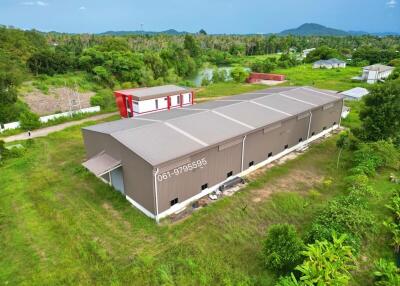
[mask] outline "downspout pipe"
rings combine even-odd
[[[245,135],[242,142],[242,151],[241,166],[241,172],[243,172],[244,168],[244,149],[245,143],[247,136],[248,135]]]
[[[159,168],[156,168],[154,172],[153,170],[154,178],[154,190],[155,208],[155,214],[156,222],[159,223],[158,212],[158,191],[157,180],[157,176],[159,172]]]
[[[309,121],[308,130],[307,141],[310,137],[311,126],[312,118],[312,111],[310,111],[310,117]]]
[[[337,127],[341,127],[342,115],[343,110],[344,106],[344,97],[342,100],[342,105],[340,115],[339,122],[339,126]]]

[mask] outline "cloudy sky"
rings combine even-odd
[[[254,0],[250,1],[238,0],[98,0],[45,0],[39,1],[19,0],[0,0],[0,24],[14,26],[26,29],[33,28],[44,31],[75,32],[85,32],[96,33],[111,30],[140,30],[142,24],[144,30],[159,31],[172,28],[182,31],[195,32],[202,28],[211,33],[260,33],[279,32],[284,29],[296,27],[306,22],[313,22],[336,28],[347,30],[361,30],[371,32],[400,32],[400,0],[272,0]]]

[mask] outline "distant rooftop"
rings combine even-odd
[[[278,87],[241,94],[224,98],[219,100],[196,104],[185,108],[180,108],[169,111],[164,111],[137,116],[132,118],[98,124],[83,128],[87,130],[108,134],[154,166],[158,165],[202,149],[234,138],[264,127],[305,113],[342,99],[343,96],[332,91],[317,89],[309,87]]]
[[[162,86],[150,87],[138,88],[122,90],[114,91],[117,93],[125,95],[130,95],[132,96],[134,100],[143,100],[156,98],[163,97],[176,94],[189,92],[189,90],[183,87],[178,86],[174,85],[164,85]]]
[[[315,64],[341,64],[345,63],[344,61],[334,58],[326,60],[319,60],[314,63]]]
[[[384,71],[393,70],[394,68],[394,67],[381,64],[375,64],[373,65],[372,65],[364,67],[365,70],[373,71],[384,72]]]
[[[368,94],[370,92],[367,89],[359,87],[355,87],[355,88],[341,92],[342,95],[355,98],[360,98]]]

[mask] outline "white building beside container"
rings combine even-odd
[[[355,79],[362,80],[368,82],[366,83],[372,84],[385,79],[388,78],[395,68],[393,67],[380,64],[376,64],[368,66],[367,66],[363,68],[363,72],[361,77],[352,78]]]

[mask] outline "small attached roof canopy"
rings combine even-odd
[[[383,72],[385,71],[392,70],[395,68],[391,66],[388,66],[380,64],[375,64],[373,65],[367,66],[363,68],[364,70],[373,71]]]
[[[345,91],[341,92],[341,94],[345,96],[359,99],[368,94],[370,92],[367,89],[359,87],[355,87],[355,88]]]
[[[133,100],[138,101],[157,98],[169,96],[184,93],[190,92],[190,90],[186,89],[186,88],[174,85],[165,85],[163,86],[149,87],[121,90],[115,91],[115,93],[120,94],[127,96],[132,96]]]
[[[106,173],[120,166],[121,165],[121,161],[115,159],[107,154],[103,152],[102,152],[83,163],[83,166],[89,170],[91,172],[97,176],[101,176]]]

